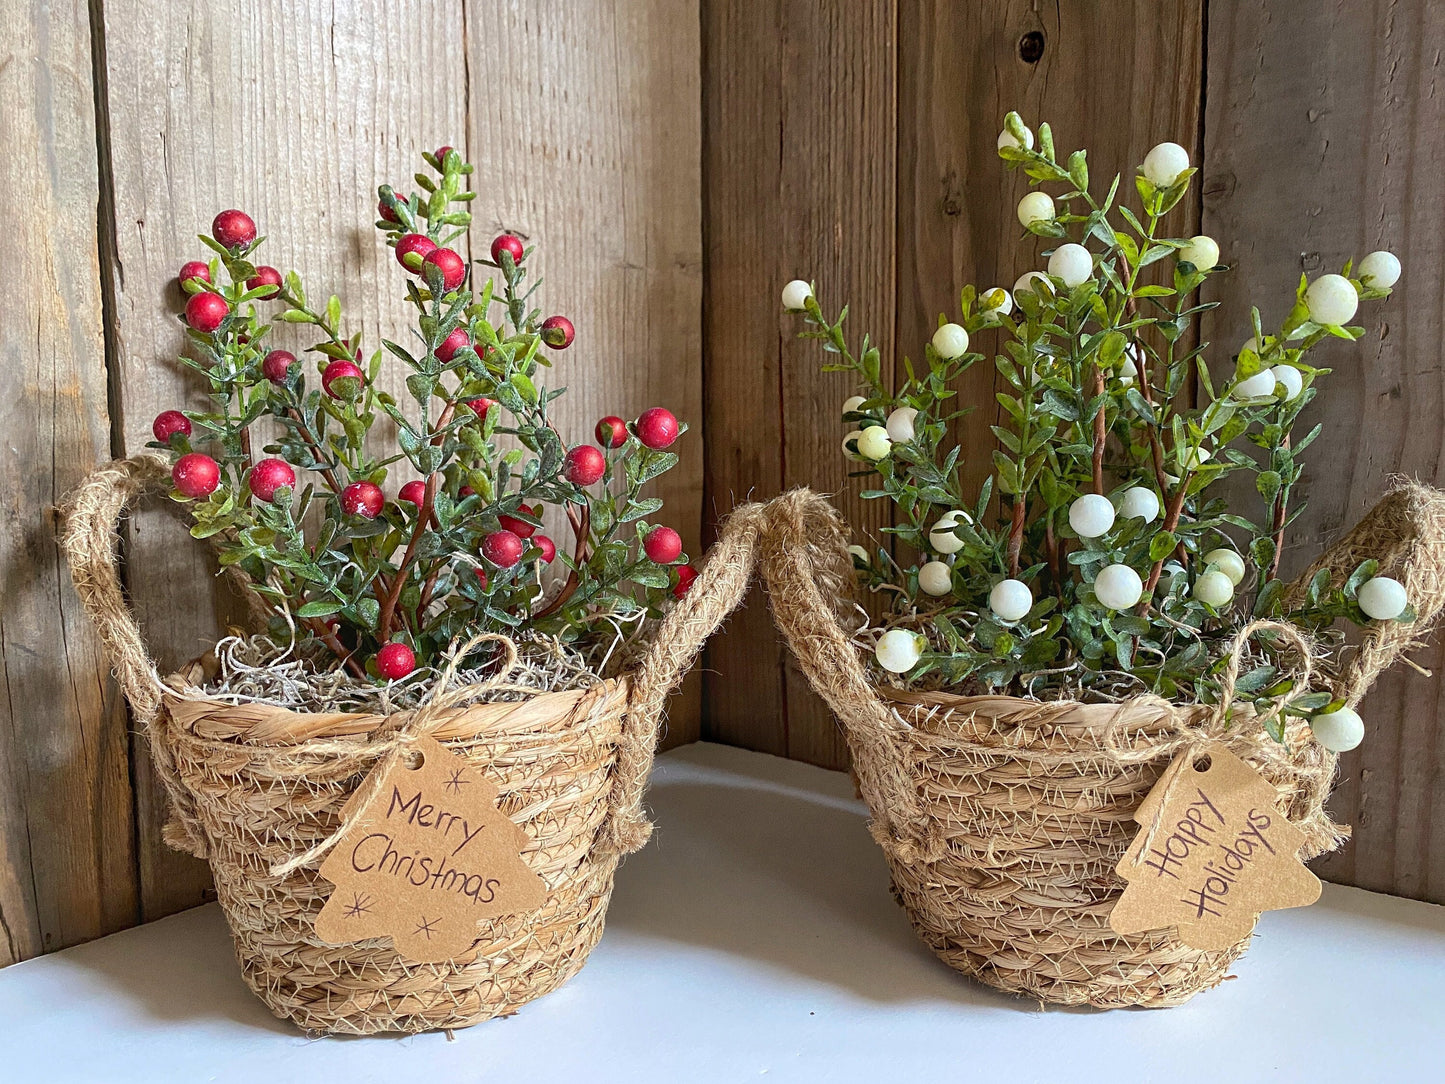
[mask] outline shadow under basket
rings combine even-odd
[[[1226,725],[1209,706],[1173,704],[1152,694],[1110,704],[905,691],[874,684],[848,626],[854,580],[843,523],[825,500],[805,490],[786,495],[771,506],[760,558],[776,620],[811,682],[843,724],[860,789],[872,815],[870,829],[887,856],[896,896],[922,940],[948,965],[995,987],[1046,1002],[1104,1008],[1177,1005],[1222,981],[1250,938],[1221,951],[1202,951],[1180,943],[1172,928],[1121,936],[1110,927],[1109,916],[1125,885],[1115,869],[1139,830],[1134,813],[1176,755],[1205,740],[1220,740],[1277,788],[1277,807],[1305,834],[1304,860],[1332,849],[1349,835],[1324,813],[1337,758],[1313,740],[1306,722],[1292,721],[1283,744],[1275,742],[1243,706]],[[1369,556],[1404,583],[1419,616],[1415,624],[1374,623],[1339,674],[1314,678],[1353,706],[1375,678],[1437,615],[1445,598],[1445,494],[1408,484],[1393,492],[1296,582],[1295,593],[1321,568],[1332,569],[1338,582]]]
[[[115,557],[117,518],[141,493],[165,485],[169,471],[158,457],[144,456],[100,466],[68,499],[62,540],[80,596],[94,620],[137,720],[144,728],[172,810],[165,841],[209,861],[245,981],[275,1014],[311,1031],[353,1034],[459,1028],[513,1012],[577,973],[602,933],[618,860],[643,845],[652,830],[641,808],[665,701],[708,636],[741,599],[751,579],[761,518],[759,506],[745,506],[730,517],[691,590],[664,618],[641,660],[624,675],[575,689],[531,694],[508,685],[508,701],[432,705],[388,715],[305,713],[264,704],[233,704],[182,691],[203,677],[199,663],[161,686],[119,585]],[[500,809],[526,833],[522,859],[546,883],[546,900],[536,911],[480,921],[472,948],[445,963],[416,963],[398,956],[389,937],[335,946],[318,940],[313,925],[333,886],[317,872],[325,855],[310,853],[340,827],[342,807],[380,760],[418,732],[428,734],[477,767],[499,790]],[[466,700],[467,685],[447,689],[446,702]]]

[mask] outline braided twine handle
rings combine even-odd
[[[169,745],[160,738],[158,723],[163,688],[122,589],[119,574],[117,521],[143,494],[164,488],[171,478],[168,464],[158,455],[142,455],[107,463],[95,469],[66,499],[62,507],[60,543],[85,612],[98,630],[116,676],[149,743],[157,773],[170,800],[171,818],[163,831],[167,843],[204,859],[208,853],[192,794],[181,781]]]
[[[846,731],[861,789],[875,818],[869,827],[876,840],[903,860],[931,861],[943,853],[944,843],[936,820],[926,813],[903,755],[902,723],[874,692],[850,631],[856,583],[844,523],[827,499],[808,489],[795,489],[770,503],[760,556],[775,621],[815,691],[828,703]]]
[[[1379,575],[1391,576],[1401,582],[1418,617],[1414,623],[1372,622],[1344,673],[1331,682],[1335,693],[1353,707],[1363,698],[1379,674],[1390,667],[1398,657],[1420,645],[1445,606],[1445,492],[1414,482],[1404,481],[1397,484],[1354,528],[1330,547],[1290,586],[1285,599],[1287,606],[1300,603],[1313,576],[1322,569],[1329,569],[1336,583],[1343,582],[1365,559],[1379,560]]]
[[[648,650],[631,674],[632,688],[618,751],[604,844],[619,854],[631,854],[646,844],[653,828],[643,811],[642,802],[662,727],[664,702],[690,668],[703,645],[746,596],[757,563],[759,540],[768,506],[752,503],[737,507],[723,523],[719,539],[709,551],[690,590],[673,606],[657,630]]]

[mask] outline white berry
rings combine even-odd
[[[921,656],[924,641],[922,636],[902,629],[895,629],[885,632],[879,639],[875,647],[875,656],[882,667],[893,673],[905,673],[914,667]]]
[[[929,532],[929,543],[932,549],[941,554],[954,554],[963,548],[965,542],[953,530],[961,523],[972,523],[971,519],[966,512],[955,510],[946,513],[935,522]]]
[[[845,436],[842,442],[843,451],[846,457],[852,459],[856,459],[860,457],[858,449],[858,442],[862,436],[862,431],[858,429],[854,429]]]
[[[887,431],[883,426],[871,425],[863,430],[857,442],[858,451],[864,458],[875,461],[881,460],[889,455],[891,448],[891,441]]]
[[[848,414],[858,412],[863,406],[866,401],[864,397],[856,395],[846,399],[842,405],[841,412],[842,416],[846,418]]]
[[[997,140],[997,148],[1001,150],[1008,148],[1031,150],[1034,145],[1034,134],[1027,126],[1023,126],[1024,139],[1022,145],[1016,137],[1007,129],[1001,131]]]
[[[1000,287],[993,287],[983,293],[979,298],[981,311],[992,311],[1001,316],[1011,314],[1013,307],[1013,300],[1008,291]]]
[[[1048,259],[1048,273],[1062,280],[1066,286],[1073,288],[1088,280],[1093,270],[1092,256],[1084,246],[1074,243],[1067,243],[1058,247]]]
[[[1358,713],[1347,707],[1342,707],[1334,711],[1311,717],[1310,724],[1315,740],[1327,750],[1338,753],[1352,750],[1360,744],[1364,736],[1364,724]]]
[[[1006,579],[995,585],[989,594],[989,609],[1001,620],[1011,622],[1018,621],[1027,616],[1033,605],[1033,597],[1028,585],[1018,579]]]
[[[1127,386],[1132,385],[1138,377],[1139,372],[1138,365],[1138,359],[1140,355],[1140,349],[1135,343],[1131,343],[1126,346],[1125,351],[1118,375],[1121,383]]]
[[[854,544],[848,546],[848,552],[856,562],[866,567],[870,562],[868,551],[860,545]]]
[[[1232,585],[1237,587],[1244,579],[1246,568],[1243,558],[1234,550],[1221,547],[1204,554],[1203,560],[1207,568],[1211,566],[1229,579]]]
[[[1408,605],[1408,598],[1404,586],[1398,581],[1390,577],[1376,576],[1362,584],[1357,591],[1357,601],[1366,615],[1375,620],[1394,620],[1402,614]]]
[[[1233,385],[1232,394],[1234,398],[1243,400],[1264,398],[1274,394],[1276,379],[1272,369],[1264,369],[1253,375],[1238,381]]]
[[[1115,518],[1114,507],[1107,497],[1097,494],[1086,494],[1075,499],[1070,506],[1068,515],[1070,527],[1082,538],[1094,538],[1104,535],[1113,525]]]
[[[1355,315],[1358,307],[1358,294],[1353,284],[1343,276],[1336,274],[1326,274],[1315,280],[1307,289],[1304,298],[1311,320],[1321,325],[1343,325]]]
[[[1210,570],[1205,572],[1196,579],[1192,592],[1194,598],[1217,609],[1224,607],[1231,601],[1234,595],[1234,584],[1228,575],[1219,570]]]
[[[941,561],[934,560],[923,565],[919,570],[918,579],[920,589],[931,596],[942,596],[948,594],[952,589],[952,571],[949,565]]]
[[[1207,235],[1198,235],[1191,238],[1184,248],[1180,249],[1177,254],[1179,260],[1193,265],[1197,271],[1209,271],[1219,263],[1220,251],[1216,241]]]
[[[782,303],[785,310],[792,311],[804,310],[807,301],[813,296],[810,284],[804,280],[799,279],[788,282],[782,292]]]
[[[1371,253],[1362,259],[1357,269],[1357,273],[1364,285],[1378,289],[1388,289],[1394,286],[1401,276],[1401,262],[1392,252],[1381,250]]]
[[[1179,144],[1171,142],[1164,142],[1157,145],[1148,152],[1141,167],[1142,174],[1157,188],[1166,188],[1174,184],[1181,173],[1189,168],[1190,162],[1188,152]]]
[[[955,323],[946,323],[936,328],[931,341],[934,349],[944,360],[951,360],[960,357],[968,351],[969,335],[963,327]]]
[[[1036,222],[1052,220],[1055,216],[1055,207],[1053,199],[1045,192],[1035,190],[1029,192],[1022,197],[1017,208],[1018,219],[1023,226],[1027,227]]]
[[[917,409],[910,407],[899,407],[887,416],[886,424],[886,431],[889,438],[896,443],[905,443],[913,439],[915,432],[915,427],[914,423],[918,413]]]
[[[1095,595],[1102,606],[1112,610],[1125,610],[1137,604],[1143,594],[1143,582],[1138,573],[1128,566],[1120,564],[1112,564],[1102,569],[1097,575],[1094,585]]]
[[[1213,457],[1211,452],[1201,447],[1196,449],[1188,449],[1181,457],[1181,465],[1186,472],[1195,471]]]
[[[1036,292],[1041,297],[1050,296],[1053,292],[1052,285],[1047,275],[1039,271],[1030,271],[1023,274],[1014,284],[1013,293],[1016,297],[1022,292]]]
[[[1293,401],[1303,391],[1303,377],[1299,370],[1287,364],[1279,364],[1269,370],[1275,378],[1275,393],[1279,394],[1283,390],[1283,398],[1285,402]]]
[[[1152,522],[1159,517],[1161,506],[1160,498],[1153,490],[1139,486],[1134,486],[1124,492],[1120,498],[1119,514],[1125,518],[1137,518]]]

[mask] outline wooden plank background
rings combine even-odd
[[[586,433],[597,416],[665,403],[695,424],[664,494],[692,552],[734,502],[806,483],[832,493],[865,532],[887,525],[888,508],[850,495],[833,412],[850,391],[776,311],[783,281],[814,277],[829,307],[851,302],[853,331],[873,330],[889,367],[920,345],[964,281],[1009,285],[1037,256],[1020,245],[1012,211],[1022,185],[998,166],[993,139],[1008,108],[1053,123],[1062,143],[1089,146],[1094,175],[1132,168],[1153,143],[1172,138],[1204,155],[1199,199],[1190,211],[1236,266],[1205,334],[1233,347],[1252,297],[1273,317],[1295,278],[1387,244],[1406,261],[1403,287],[1378,315],[1386,335],[1332,348],[1333,384],[1314,409],[1332,435],[1311,452],[1311,506],[1289,559],[1298,563],[1366,510],[1394,471],[1440,482],[1445,383],[1435,356],[1445,301],[1441,205],[1432,188],[1445,148],[1436,59],[1445,43],[1445,15],[1425,0],[1321,6],[1304,1],[978,0],[647,0],[634,4],[532,0],[357,0],[337,9],[304,0],[80,3],[0,0],[12,40],[0,70],[5,267],[24,270],[0,299],[0,466],[7,491],[0,523],[0,966],[202,900],[206,870],[160,846],[157,789],[51,542],[50,507],[94,460],[138,449],[156,412],[198,394],[172,359],[182,341],[173,276],[219,207],[246,207],[269,236],[268,259],[301,270],[314,291],[336,289],[373,343],[402,319],[393,265],[369,225],[375,185],[408,177],[419,150],[449,141],[478,163],[475,249],[504,227],[538,242],[548,304],[576,320],[564,430]],[[1367,700],[1368,741],[1345,760],[1335,810],[1356,825],[1356,843],[1321,866],[1332,879],[1445,901],[1445,758],[1440,681],[1402,670]],[[671,741],[708,737],[841,768],[847,754],[833,722],[790,663],[758,598],[709,649],[706,673],[673,705]],[[127,538],[129,587],[162,666],[194,656],[237,611],[198,550],[166,513],[138,515]],[[986,471],[985,415],[959,427],[972,472]],[[992,374],[979,367],[963,395],[992,412]],[[1419,660],[1438,672],[1445,655],[1437,646]]]

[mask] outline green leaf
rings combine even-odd
[[[310,601],[296,611],[297,616],[301,618],[318,618],[332,615],[341,611],[344,604],[340,601],[332,599]]]

